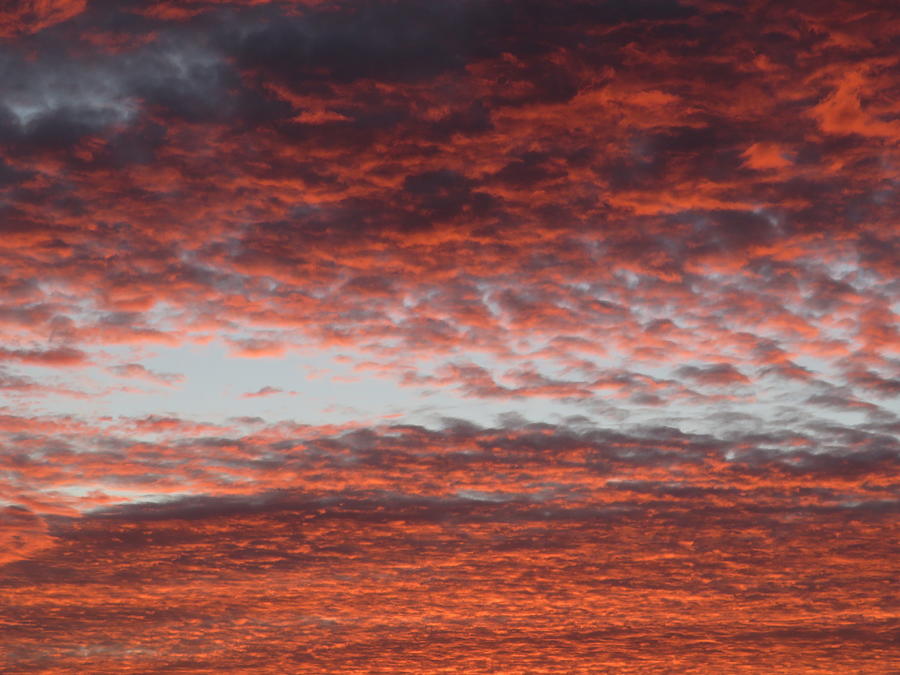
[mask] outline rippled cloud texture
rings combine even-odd
[[[710,0],[21,0],[0,8],[0,658],[3,672],[501,673],[887,673],[900,671],[897,571],[900,566],[900,208],[900,11],[893,0],[789,2]]]

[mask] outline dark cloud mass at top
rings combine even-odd
[[[0,6],[0,588],[0,669],[4,672],[130,672],[889,673],[900,669],[896,594],[900,388],[898,173],[900,166],[900,9],[885,1],[513,0],[25,0]]]

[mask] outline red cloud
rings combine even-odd
[[[37,349],[0,349],[0,360],[16,361],[26,364],[48,366],[80,366],[87,363],[88,358],[86,353],[78,349],[67,347],[60,347],[45,350]]]
[[[22,0],[0,10],[0,36],[8,38],[24,34],[32,34],[54,25],[68,20],[76,16],[85,10],[87,6],[87,0]]]
[[[52,538],[49,534],[47,524],[43,519],[27,509],[10,506],[0,509],[0,565],[27,558],[52,545]]]
[[[286,345],[280,342],[264,339],[257,339],[230,340],[228,342],[235,349],[234,353],[239,356],[250,358],[265,358],[282,356],[286,349]]]
[[[827,438],[751,434],[725,442],[661,428],[638,434],[535,425],[485,429],[457,422],[437,431],[405,425],[321,435],[308,428],[296,439],[273,427],[242,437],[124,446],[122,452],[54,453],[62,473],[39,473],[47,464],[19,465],[45,486],[65,482],[65,470],[94,474],[111,485],[143,485],[155,465],[204,486],[202,495],[108,508],[79,518],[56,518],[51,539],[46,523],[24,509],[7,508],[1,529],[20,554],[7,571],[7,600],[0,610],[15,668],[28,669],[42,660],[84,671],[105,671],[189,659],[193,669],[246,670],[276,661],[295,663],[314,649],[316,670],[382,667],[404,671],[419,668],[423,658],[436,666],[476,668],[487,659],[505,669],[553,667],[602,669],[620,663],[606,648],[639,639],[654,646],[640,652],[644,665],[703,663],[716,671],[735,663],[801,669],[811,660],[849,671],[893,653],[880,608],[891,584],[890,543],[897,537],[890,494],[900,455],[871,438],[859,437],[853,450],[809,451]],[[416,652],[387,638],[397,623],[421,632]],[[580,624],[610,616],[631,617],[629,625],[609,632]],[[278,576],[279,590],[260,599],[259,582]],[[158,622],[136,640],[132,625],[151,616]],[[799,638],[778,631],[785,620],[805,626]],[[808,634],[843,640],[838,655]],[[683,643],[684,634],[701,635],[712,651]],[[849,592],[854,596],[854,615],[848,619],[840,613]],[[398,600],[372,610],[373,593]],[[633,619],[635,593],[642,599],[643,621]],[[546,582],[558,596],[551,603],[540,589]],[[266,461],[246,462],[253,450],[266,453]],[[118,644],[117,650],[80,648],[96,644]],[[508,636],[510,624],[533,639]],[[258,638],[268,644],[265,652],[253,651]],[[47,608],[65,621],[47,621]],[[429,615],[428,627],[420,627],[420,613]]]
[[[140,364],[134,363],[128,363],[110,367],[109,370],[118,376],[144,379],[169,386],[181,381],[184,379],[184,375],[173,373],[162,373],[153,371]]]
[[[265,386],[254,392],[249,392],[242,395],[243,398],[249,398],[264,397],[279,394],[283,394],[296,395],[297,392],[284,390],[279,388],[269,386]]]
[[[0,500],[0,544],[7,543],[0,635],[16,671],[108,672],[158,669],[227,672],[500,671],[859,672],[892,662],[890,542],[896,541],[898,334],[898,19],[889,0],[807,3],[464,1],[459,2],[199,0],[147,3],[46,1],[0,10],[5,75],[0,92],[0,384],[14,401],[0,418]],[[339,347],[353,376],[387,378],[423,394],[423,410],[400,411],[374,396],[365,415],[398,422],[381,428],[268,422],[243,415],[239,399],[223,402],[223,423],[192,420],[182,411],[121,417],[122,398],[81,393],[80,415],[64,415],[67,372],[32,366],[76,367],[169,384],[179,380],[117,356],[149,342],[176,346],[225,343],[236,356],[279,358],[304,346],[324,355]],[[456,419],[434,429],[412,426],[437,390],[456,415],[509,411],[494,430]],[[268,385],[240,399],[290,393]]]

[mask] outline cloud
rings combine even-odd
[[[48,349],[0,349],[0,360],[9,360],[29,364],[55,367],[78,366],[84,365],[88,359],[87,354],[79,349],[68,347],[60,347]]]
[[[250,338],[228,341],[234,349],[236,355],[249,358],[258,358],[277,357],[282,355],[286,348],[285,344],[274,340]]]
[[[56,518],[51,546],[6,566],[8,599],[3,620],[14,617],[13,664],[24,669],[46,658],[78,668],[107,668],[108,664],[189,661],[192,667],[245,669],[277,658],[333,671],[361,662],[402,669],[425,658],[439,666],[462,663],[473,668],[487,657],[515,667],[548,659],[566,669],[588,662],[609,663],[606,649],[639,640],[655,646],[640,653],[648,665],[665,658],[689,666],[698,659],[694,639],[717,647],[705,662],[748,659],[776,668],[775,660],[799,667],[815,658],[851,668],[891,651],[890,630],[878,611],[891,581],[890,554],[886,532],[898,505],[892,483],[900,458],[897,446],[829,453],[763,450],[777,442],[791,446],[797,439],[760,436],[728,442],[657,427],[632,435],[597,429],[581,431],[520,422],[514,427],[480,428],[463,422],[436,429],[399,426],[327,436],[284,454],[330,465],[270,490],[183,496],[100,508],[79,518]],[[577,617],[628,616],[635,597],[642,600],[642,620],[587,630]],[[410,625],[420,652],[409,654],[409,640],[390,641],[396,625]],[[839,636],[844,646],[839,658],[821,646],[822,635]],[[401,600],[372,613],[373,593]],[[32,520],[23,509],[7,509],[27,530]],[[285,475],[290,465],[259,463],[258,468]],[[854,594],[854,616],[841,614],[847,592]],[[393,485],[372,481],[373,475],[396,473]],[[156,622],[135,641],[133,626]],[[260,583],[278,577],[277,593]],[[266,653],[253,650],[258,639],[267,642]],[[793,619],[790,632],[780,625],[785,617]],[[430,616],[428,628],[420,625],[420,614]],[[441,627],[441,640],[433,640],[434,625]],[[79,594],[63,593],[77,583]]]
[[[250,392],[242,394],[242,398],[252,398],[265,397],[278,394],[283,394],[296,395],[297,392],[284,390],[276,387],[269,386],[265,386],[254,392]]]
[[[84,11],[87,6],[87,0],[27,0],[3,10],[0,14],[0,34],[7,38],[27,34],[36,33],[46,28],[68,20]]]
[[[751,380],[733,365],[728,363],[721,363],[702,366],[682,366],[676,371],[679,376],[691,379],[700,384],[715,386],[730,386],[744,384],[750,384]]]
[[[119,365],[109,367],[109,370],[116,375],[122,377],[145,379],[154,382],[168,386],[171,386],[184,380],[184,376],[176,373],[165,373],[153,371],[138,363],[127,363]]]
[[[44,519],[25,508],[10,506],[0,509],[0,565],[27,558],[52,545],[52,538],[48,533],[48,528]]]
[[[0,622],[14,670],[411,671],[741,670],[857,672],[893,656],[885,611],[897,500],[898,286],[898,23],[892,2],[740,3],[705,0],[461,0],[450,3],[374,0],[197,0],[155,3],[40,0],[0,10],[0,386],[12,402],[0,413],[0,538],[8,547]],[[321,374],[300,419],[275,421],[264,410],[292,391],[265,373],[300,358]],[[147,345],[179,363],[178,374],[149,369]],[[237,372],[237,397],[221,397],[217,365]],[[436,426],[422,422],[428,414],[457,417]]]

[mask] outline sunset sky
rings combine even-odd
[[[0,4],[0,673],[861,673],[900,673],[900,5],[891,0],[14,0]]]

